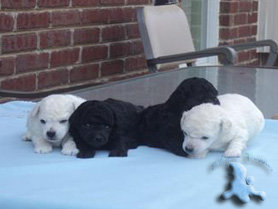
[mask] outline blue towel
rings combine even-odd
[[[211,153],[204,159],[189,159],[180,157],[163,150],[142,146],[134,150],[130,150],[128,158],[107,158],[108,152],[97,152],[95,158],[89,159],[78,159],[72,156],[63,156],[60,149],[56,149],[50,154],[35,154],[31,142],[22,141],[21,138],[25,130],[26,116],[35,103],[17,101],[0,105],[0,209],[174,209],[179,208],[183,209],[208,208],[239,208],[230,201],[218,202],[217,197],[223,193],[227,182],[225,169],[219,166],[213,170],[209,170],[210,165],[221,157],[222,153],[218,152]],[[265,191],[267,195],[266,200],[260,203],[250,201],[244,208],[255,208],[272,209],[278,206],[278,177],[277,173],[278,167],[278,121],[267,120],[265,128],[262,133],[252,140],[247,150],[250,155],[264,159],[274,170],[269,172],[261,166],[249,163],[245,164],[248,174],[255,177],[254,185],[256,189]]]

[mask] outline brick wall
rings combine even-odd
[[[142,73],[146,68],[142,45],[139,36],[135,10],[138,5],[150,4],[150,0],[0,0],[0,87],[3,89],[27,91],[40,90],[65,86],[87,82],[105,82],[125,76],[131,76]]]
[[[256,40],[257,31],[258,13],[258,0],[221,0],[220,5],[219,25],[220,25],[219,37],[220,39],[219,41],[220,45],[233,44],[242,43]],[[256,65],[258,62],[258,58],[256,50],[246,50],[248,51],[243,51],[238,54],[237,64],[250,65]]]

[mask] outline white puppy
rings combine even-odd
[[[68,120],[71,115],[78,106],[86,100],[79,97],[71,95],[62,95],[55,94],[57,95],[51,95],[46,97],[36,104],[32,111],[29,114],[27,121],[27,132],[22,139],[27,140],[32,140],[34,147],[34,151],[37,153],[47,153],[52,151],[52,146],[62,146],[62,153],[66,155],[75,155],[79,152],[72,138],[68,132],[69,128],[69,124]]]
[[[220,151],[225,150],[224,157],[240,157],[241,154],[246,145],[247,141],[252,138],[262,130],[264,126],[264,117],[260,110],[256,107],[254,103],[246,97],[236,94],[225,94],[218,97],[221,105],[215,105],[207,103],[196,106],[186,112],[184,112],[181,121],[181,128],[184,134],[183,150],[188,153],[190,157],[198,158],[205,157],[209,150],[213,150]]]

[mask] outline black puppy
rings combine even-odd
[[[69,132],[73,137],[79,151],[77,155],[78,158],[89,158],[94,156],[96,150],[110,150],[109,156],[127,156],[128,149],[135,148],[139,145],[135,137],[135,130],[138,126],[139,114],[143,108],[130,103],[112,99],[108,99],[104,101],[88,101],[80,105],[72,115],[69,120],[70,126]]]
[[[173,153],[182,156],[188,156],[183,150],[182,145],[184,137],[180,127],[180,122],[183,112],[189,110],[193,107],[200,104],[204,103],[208,103],[219,104],[219,100],[217,98],[218,92],[211,83],[206,80],[202,78],[190,78],[183,81],[176,89],[165,103],[152,106],[148,107],[141,113],[141,117],[138,128],[141,144],[144,145],[161,148],[168,150]]]

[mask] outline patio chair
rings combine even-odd
[[[277,56],[278,49],[277,45],[274,41],[270,40],[259,41],[235,45],[223,46],[205,49],[199,51],[195,51],[191,34],[186,15],[180,7],[174,4],[170,5],[156,6],[145,6],[137,9],[137,19],[140,33],[143,45],[148,68],[151,72],[157,72],[157,64],[170,63],[170,62],[183,61],[190,65],[195,65],[195,59],[206,57],[223,55],[222,59],[223,65],[233,65],[237,51],[259,47],[270,46],[271,50],[266,66],[273,66]]]

